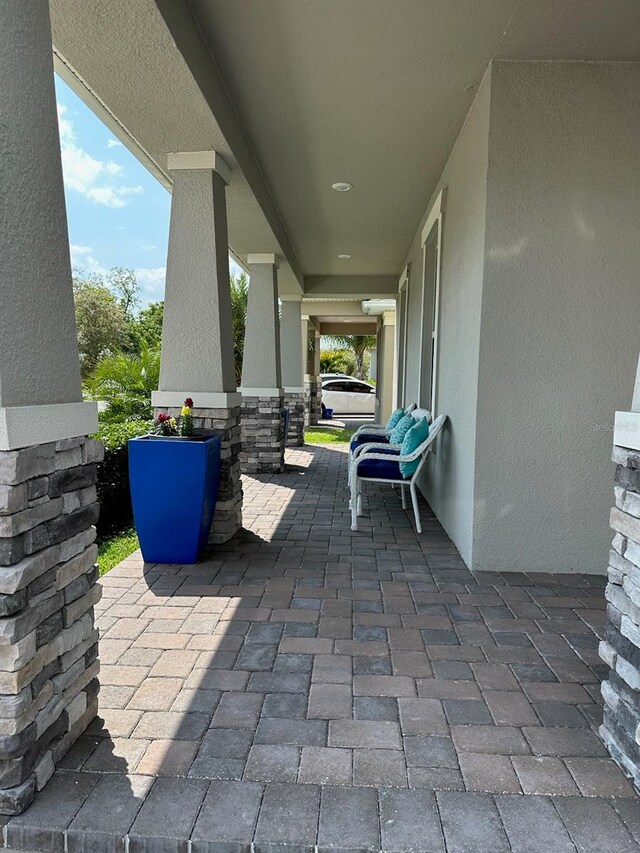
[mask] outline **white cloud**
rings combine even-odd
[[[108,148],[112,148],[120,146],[122,146],[122,143],[118,140],[114,138],[109,138],[106,143]]]
[[[144,305],[164,299],[164,294],[166,274],[166,266],[154,268],[141,268],[135,269],[135,275],[141,289],[142,301]]]
[[[92,248],[88,246],[74,244],[70,244],[71,265],[74,272],[97,276],[103,278],[108,274],[109,270],[100,263],[95,257]]]
[[[66,187],[83,195],[98,204],[114,208],[126,207],[128,196],[142,192],[142,186],[127,186],[118,181],[123,170],[120,165],[112,161],[100,160],[93,157],[77,145],[74,128],[70,119],[64,116],[67,110],[66,105],[58,104],[58,114],[64,179]]]

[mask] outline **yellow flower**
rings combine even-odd
[[[177,422],[175,418],[173,417],[169,419],[169,424],[172,428],[177,426]]]
[[[181,416],[187,416],[191,414],[191,408],[188,406],[183,406],[181,410]]]

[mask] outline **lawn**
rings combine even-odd
[[[323,425],[308,427],[305,431],[305,443],[311,444],[348,443],[350,440],[355,430],[346,428]]]
[[[106,539],[99,543],[98,556],[99,575],[103,575],[139,548],[138,538],[133,527]]]

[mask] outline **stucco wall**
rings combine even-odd
[[[604,571],[609,540],[608,517],[611,501],[611,425],[615,409],[627,410],[631,404],[640,334],[640,64],[497,62],[492,69],[485,263],[480,354],[475,484],[476,498],[473,568],[504,570]]]
[[[490,91],[490,80],[487,74],[480,88],[419,228],[408,260],[411,264],[409,288],[409,320],[406,400],[419,399],[420,326],[422,310],[423,268],[421,232],[433,202],[442,188],[446,189],[442,244],[438,413],[447,413],[450,420],[426,471],[421,486],[433,509],[468,564],[472,562],[472,548],[477,380],[483,269]],[[426,336],[430,336],[432,292],[425,297],[426,312],[425,323]],[[429,347],[425,347],[423,370],[430,377],[431,371]],[[426,405],[429,399],[419,401]]]

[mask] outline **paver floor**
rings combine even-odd
[[[101,631],[101,716],[78,742],[31,808],[5,825],[5,841],[11,849],[74,853],[127,850],[131,853],[239,853],[243,851],[422,851],[426,853],[566,853],[640,850],[640,806],[634,791],[598,740],[600,663],[596,648],[605,624],[603,578],[572,575],[470,574],[426,505],[422,507],[425,532],[418,537],[394,490],[369,486],[359,533],[349,531],[344,446],[288,451],[286,474],[245,479],[244,532],[197,566],[145,565],[134,555],[104,577],[99,619]]]

